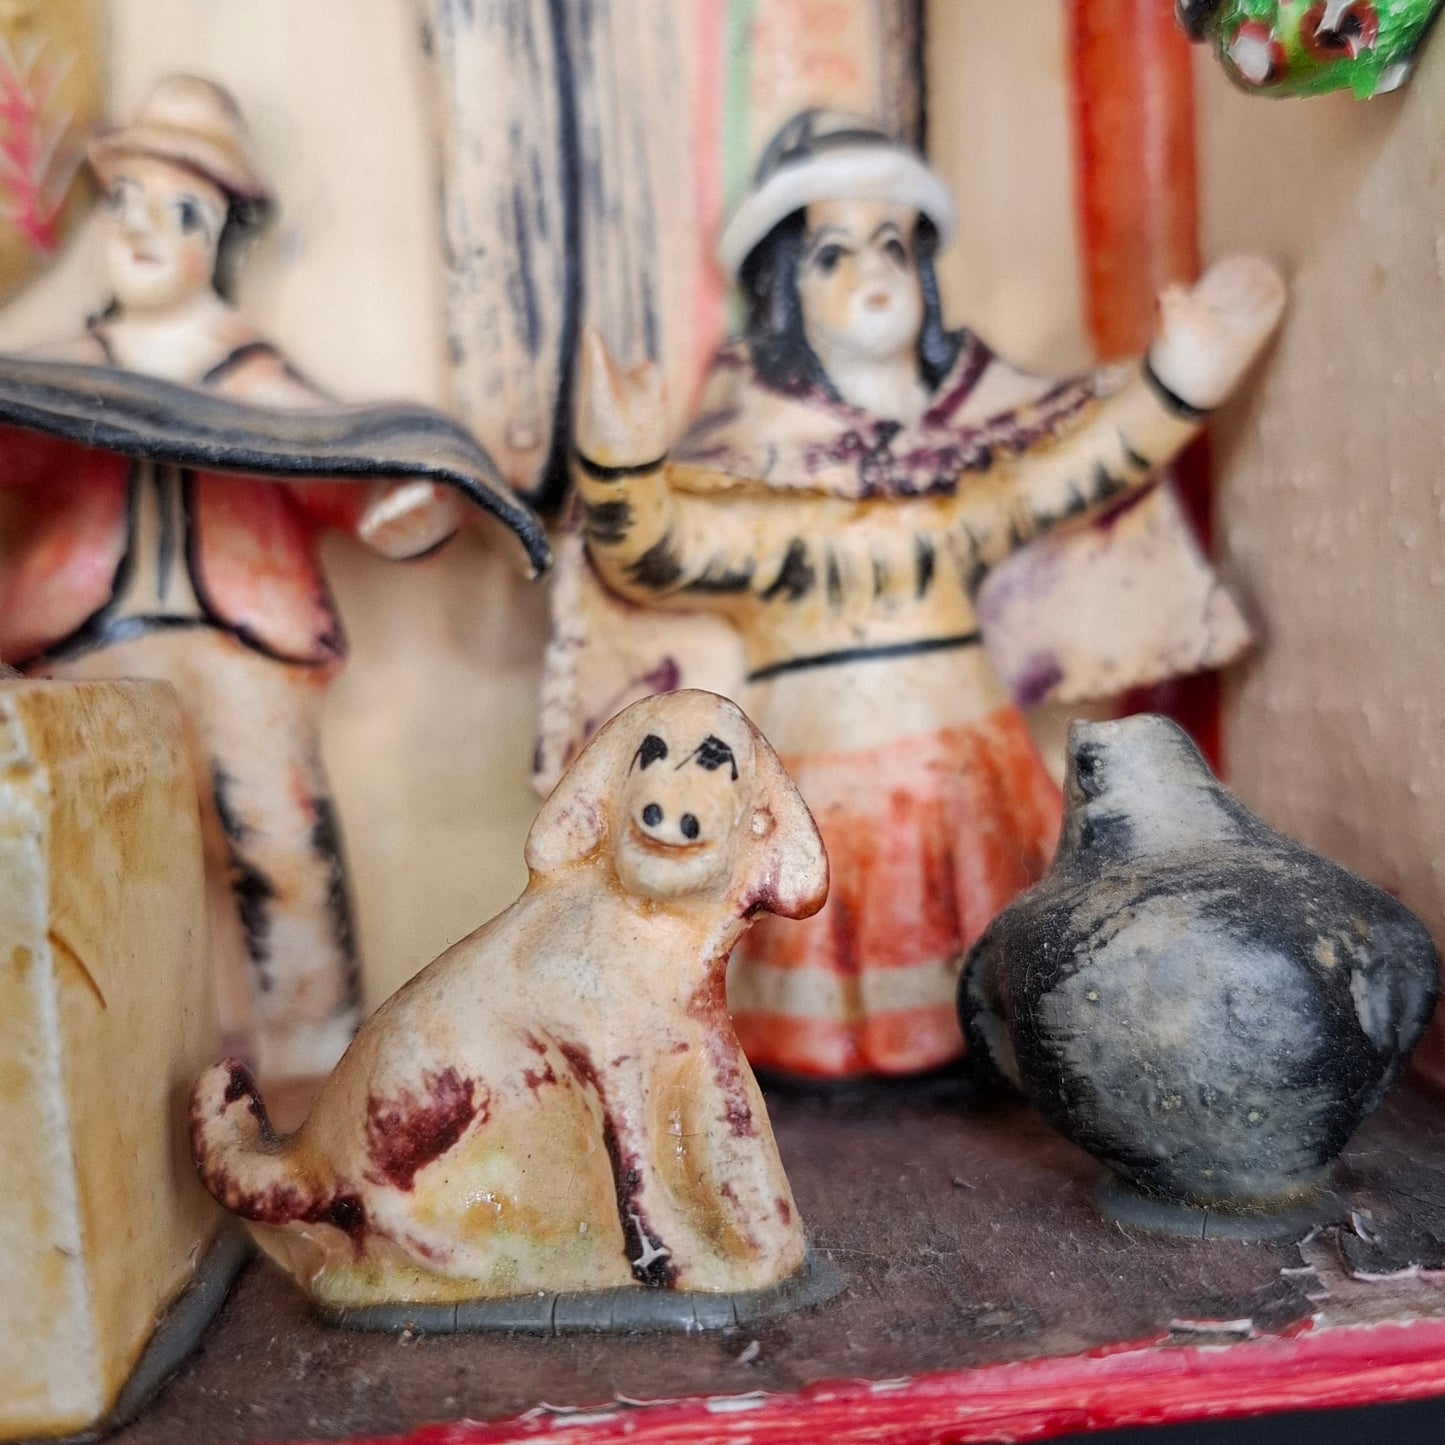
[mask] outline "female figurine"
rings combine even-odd
[[[324,528],[341,527],[393,559],[425,555],[458,527],[459,499],[434,481],[449,457],[472,456],[473,495],[516,531],[540,566],[547,551],[533,517],[491,484],[487,461],[451,421],[420,407],[337,408],[306,382],[226,300],[238,247],[265,217],[272,198],[248,156],[244,126],[232,97],[206,80],[177,76],[161,81],[132,125],[94,141],[88,159],[110,202],[105,258],[115,299],[78,339],[48,353],[78,366],[6,360],[3,416],[39,430],[0,433],[0,484],[15,487],[20,519],[0,597],[0,655],[31,675],[72,678],[149,677],[170,681],[179,692],[202,797],[224,1033],[271,1078],[326,1073],[347,1046],[359,1020],[358,966],[337,822],[318,752],[319,710],[346,646],[316,555]],[[88,445],[125,416],[155,447],[123,454]],[[34,412],[30,368],[61,399],[48,419]],[[292,476],[362,475],[392,479],[355,485],[291,480]],[[283,408],[306,408],[312,420],[277,420]],[[250,976],[225,966],[245,949]],[[248,403],[226,408],[206,395]]]
[[[963,1051],[952,1003],[965,950],[999,909],[1043,872],[1058,833],[1060,798],[982,644],[975,598],[990,570],[1051,529],[1084,522],[1143,488],[1232,390],[1278,323],[1284,287],[1268,264],[1245,258],[1219,264],[1192,292],[1176,287],[1162,295],[1159,334],[1142,364],[1059,385],[1024,375],[998,360],[975,335],[944,329],[931,259],[953,224],[944,186],[914,153],[855,117],[809,111],[788,124],[764,154],[756,187],[726,227],[719,254],[745,293],[747,329],[717,356],[697,422],[670,453],[659,372],[650,364],[620,375],[595,336],[585,344],[579,378],[576,473],[588,556],[609,589],[643,608],[715,610],[738,628],[747,658],[744,706],[778,750],[817,818],[832,861],[833,892],[820,915],[790,933],[761,922],[734,960],[729,992],[740,1038],[754,1064],[816,1077],[917,1072],[949,1062]]]

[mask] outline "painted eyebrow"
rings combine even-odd
[[[175,205],[187,199],[193,202],[206,218],[213,228],[216,222],[223,220],[223,213],[214,204],[204,197],[191,192],[180,192],[166,204]],[[118,172],[111,185],[111,192],[123,189],[143,190],[142,182],[134,177]]]
[[[193,191],[182,190],[175,193],[172,204],[185,200],[190,200],[201,210],[212,215],[224,215],[224,208],[219,207],[208,197]]]
[[[870,237],[870,241],[876,241],[887,232],[891,232],[901,240],[903,239],[902,231],[898,224],[890,220],[881,224]]]
[[[804,258],[805,263],[810,262],[828,238],[835,237],[847,241],[848,237],[847,232],[837,225],[829,224],[824,226],[818,231],[810,234],[805,247]]]
[[[736,781],[739,775],[735,756],[730,746],[714,735],[708,734],[701,743],[678,764],[675,770],[679,770],[695,759],[700,766],[709,771],[713,771],[725,764],[730,766],[732,780]]]
[[[648,766],[656,761],[665,760],[668,755],[668,749],[664,740],[655,734],[648,734],[643,739],[634,756],[629,773],[635,768],[645,771]]]

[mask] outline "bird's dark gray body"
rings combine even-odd
[[[1064,835],[1050,874],[1000,914],[973,950],[961,984],[960,1007],[971,1047],[989,1057],[1057,1129],[1148,1195],[1206,1207],[1279,1208],[1309,1194],[1352,1134],[1394,1083],[1431,1015],[1439,991],[1437,952],[1424,926],[1394,898],[1264,825],[1216,782],[1186,734],[1162,717],[1146,716],[1072,728]]]

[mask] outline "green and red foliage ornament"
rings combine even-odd
[[[1306,96],[1347,87],[1362,99],[1397,88],[1407,77],[1416,54],[1440,8],[1443,0],[1176,0],[1176,14],[1191,38],[1213,44],[1229,77],[1243,89],[1278,96]]]

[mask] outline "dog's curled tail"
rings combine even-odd
[[[244,1063],[229,1058],[204,1072],[191,1090],[189,1122],[191,1153],[204,1186],[221,1205],[243,1218],[278,1225],[296,1222],[329,1222],[327,1206],[336,1196],[331,1180],[316,1178],[313,1170],[302,1165],[292,1140],[279,1138],[270,1125],[255,1079]]]

